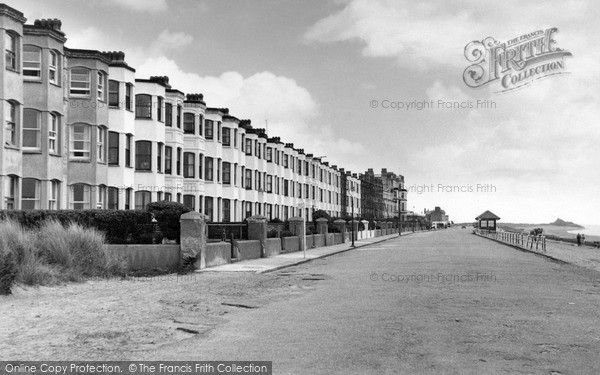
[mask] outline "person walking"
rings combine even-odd
[[[581,243],[584,247],[585,245],[585,236],[583,233],[581,236]]]
[[[576,237],[577,239],[577,246],[581,246],[581,235],[579,232]]]

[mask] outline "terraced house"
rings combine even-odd
[[[0,113],[2,117],[0,159],[0,209],[144,209],[149,202],[164,200],[177,201],[205,214],[214,222],[240,221],[257,214],[285,220],[293,216],[304,216],[310,220],[315,210],[323,210],[334,216],[350,214],[353,206],[355,216],[361,216],[365,195],[358,176],[266,133],[264,129],[252,127],[251,120],[234,117],[227,108],[208,107],[202,94],[182,92],[171,86],[166,76],[137,79],[135,69],[127,64],[124,53],[66,48],[60,20],[36,20],[31,26],[20,11],[0,3],[1,41],[5,56],[0,64]]]

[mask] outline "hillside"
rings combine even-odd
[[[555,221],[555,222],[549,224],[549,225],[560,226],[570,227],[581,228],[583,229],[584,227],[580,225],[576,224],[572,222],[565,221],[559,218],[558,217]]]

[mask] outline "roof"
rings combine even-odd
[[[499,217],[490,211],[488,210],[486,210],[486,211],[474,219],[477,220],[500,220],[500,217]]]

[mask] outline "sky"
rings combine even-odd
[[[440,205],[455,222],[471,221],[484,210],[491,210],[507,222],[547,223],[559,218],[583,224],[600,224],[600,48],[597,43],[600,38],[600,3],[593,1],[547,1],[543,2],[459,0],[419,1],[387,0],[236,0],[204,1],[182,0],[56,0],[52,1],[10,0],[5,3],[22,11],[30,23],[39,18],[61,18],[69,47],[102,50],[122,50],[139,78],[167,74],[173,87],[187,93],[203,93],[208,106],[230,108],[230,113],[241,119],[251,119],[254,127],[267,127],[269,135],[279,137],[344,169],[359,173],[371,168],[379,172],[382,167],[404,176],[408,195],[408,209],[418,212]],[[565,74],[540,79],[518,89],[500,93],[496,84],[473,89],[463,82],[463,73],[469,64],[465,57],[465,45],[491,36],[502,43],[533,31],[555,27],[559,30],[553,36],[557,46],[573,53],[565,61]],[[436,104],[430,108],[391,108],[393,103],[425,102]],[[473,108],[445,108],[453,103],[471,103]],[[488,100],[490,108],[476,108],[477,100]]]

